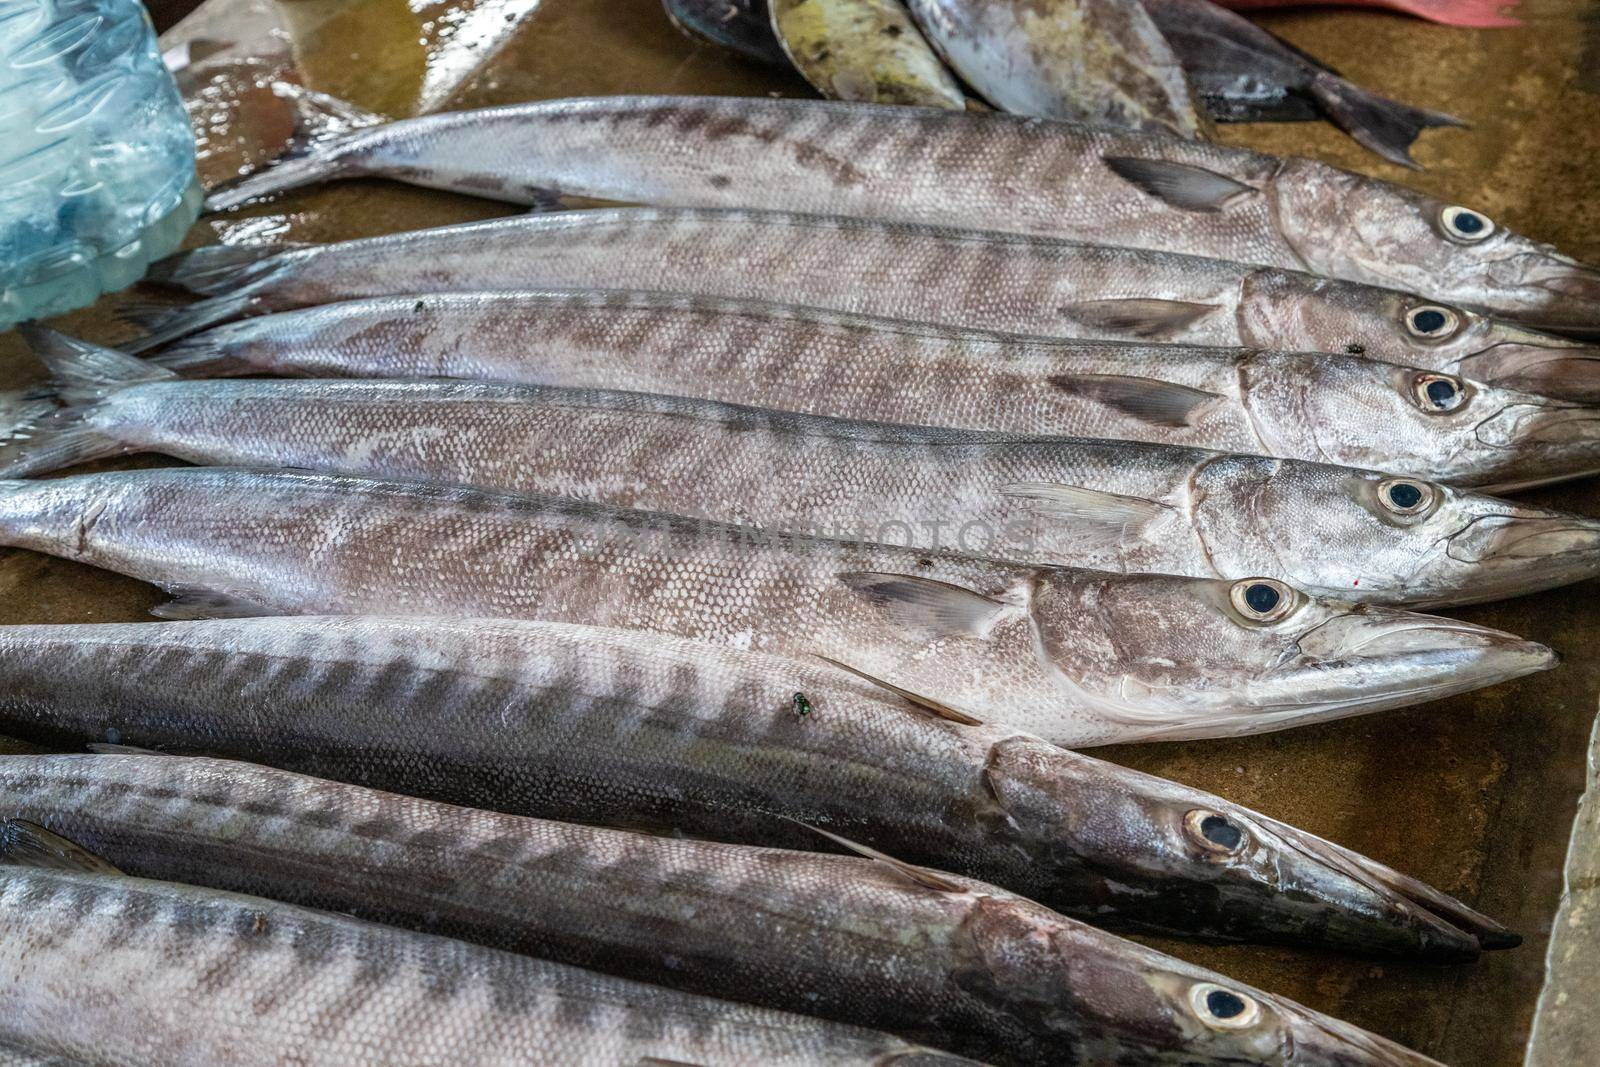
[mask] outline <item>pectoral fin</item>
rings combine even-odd
[[[1118,545],[1149,539],[1153,526],[1174,510],[1168,505],[1148,499],[1053,483],[1013,483],[1002,487],[1001,493],[1008,498],[1024,502],[1038,513],[1069,523],[1072,532],[1095,544]]]
[[[1256,188],[1225,175],[1195,166],[1162,160],[1131,157],[1106,157],[1104,161],[1113,172],[1146,193],[1179,209],[1210,213],[1222,210],[1238,200],[1259,193]]]
[[[981,721],[941,702],[895,685],[833,658],[818,655],[818,659],[900,697],[918,709],[928,712],[941,719],[962,725],[971,726],[983,725]]]
[[[151,609],[151,616],[171,621],[187,621],[250,618],[285,614],[239,596],[220,591],[191,586],[168,585],[164,587],[172,599]]]
[[[1051,384],[1066,393],[1097,401],[1123,414],[1151,424],[1176,428],[1192,425],[1205,406],[1219,399],[1218,394],[1156,379],[1116,375],[1082,374],[1051,376]]]
[[[1150,298],[1131,298],[1087,301],[1065,305],[1060,309],[1062,314],[1073,321],[1096,330],[1144,339],[1170,338],[1186,329],[1202,318],[1218,309],[1216,305]]]
[[[808,823],[790,819],[794,822],[829,840],[844,849],[887,866],[896,873],[917,885],[936,891],[963,894],[968,892],[967,888],[938,872],[904,862],[879,851]]]
[[[901,624],[937,635],[964,636],[984,636],[1009,609],[1006,603],[967,588],[932,579],[909,575],[873,572],[848,572],[838,576],[842,582],[870,601],[883,607]]]
[[[40,826],[24,820],[10,819],[0,823],[0,864],[54,870],[118,875],[122,872],[96,855],[73,842]]]

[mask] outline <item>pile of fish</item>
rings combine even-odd
[[[1233,737],[1410,705],[1554,667],[1555,652],[1518,636],[1414,610],[1518,595],[1600,575],[1600,522],[1491,495],[1600,472],[1600,275],[1467,209],[1327,167],[1177,139],[971,111],[779,100],[631,98],[555,101],[378,124],[297,89],[300,107],[338,110],[348,127],[211,196],[214,209],[332,179],[375,175],[549,208],[564,195],[637,205],[556,212],[319,246],[198,248],[158,267],[157,280],[202,299],[132,310],[148,334],[126,351],[24,326],[52,384],[0,405],[0,542],[137,576],[172,594],[154,623],[0,627],[0,730],[38,749],[0,757],[0,1051],[25,1064],[1234,1064],[1421,1067],[1434,1061],[1307,1008],[1121,938],[1126,933],[1277,944],[1458,965],[1520,940],[1492,917],[1377,861],[1224,799],[1074,751],[1101,744]],[[72,473],[79,463],[156,452],[190,464]],[[777,22],[823,28],[839,7],[776,3]],[[735,17],[719,33],[768,49]],[[976,85],[952,37],[939,50]]]

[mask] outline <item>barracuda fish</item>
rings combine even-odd
[[[142,316],[155,332],[143,348],[243,314],[289,309],[349,298],[464,290],[553,288],[680,291],[711,297],[755,298],[853,313],[1060,337],[1233,346],[1356,354],[1552,395],[1600,399],[1600,351],[1397,292],[1216,260],[1044,239],[770,213],[622,209],[486,222],[287,251],[280,246],[213,246],[157,266],[153,276],[215,298]]]
[[[967,98],[952,74],[946,70],[899,0],[773,0],[770,25],[784,54],[813,87],[829,98],[870,103],[966,109]]]
[[[1312,161],[1268,156],[1186,139],[1110,131],[1012,116],[794,100],[675,97],[614,97],[551,101],[405,119],[322,144],[210,196],[214,211],[260,196],[335,178],[377,175],[516,202],[533,202],[551,192],[670,207],[755,207],[980,227],[1237,260],[1394,288],[1456,303],[1493,308],[1548,327],[1600,329],[1600,272],[1497,225],[1481,212]]]
[[[1224,121],[1276,121],[1327,118],[1365,147],[1393,163],[1416,168],[1408,149],[1426,128],[1457,127],[1467,125],[1453,116],[1399,103],[1362,88],[1266,30],[1210,0],[1142,0],[1157,26],[1177,53],[1210,114]]]
[[[0,946],[0,977],[7,989],[7,1032],[102,1065],[204,1067],[221,1063],[402,1066],[456,1062],[489,1065],[632,1063],[947,1064],[969,1063],[880,1034],[799,1016],[699,997],[447,939],[217,890],[130,878],[60,846],[40,863],[92,867],[94,872],[13,866],[0,869],[0,912],[8,934]],[[13,842],[21,828],[6,826]]]
[[[906,0],[912,14],[944,60],[989,103],[1014,114],[1189,137],[1203,136],[1207,129],[1177,56],[1139,0]]]
[[[491,946],[762,1005],[793,1004],[802,990],[807,1013],[882,1029],[1014,1063],[1102,1063],[1095,1053],[1110,1046],[1135,1062],[1223,1063],[1267,1045],[1261,1033],[1212,1036],[1181,991],[1196,982],[1258,1004],[1263,994],[1100,932],[995,887],[900,863],[669,839],[493,814],[225,761],[166,756],[68,756],[0,761],[0,797],[17,814],[0,828],[0,849],[65,837],[131,873],[247,893],[461,937]],[[1283,1000],[1272,1005],[1313,1028],[1317,1017]],[[1379,1063],[1419,1061],[1385,1041]],[[1150,985],[1177,984],[1181,995],[1151,998]]]
[[[0,478],[25,477],[112,455],[155,450],[199,465],[292,468],[561,496],[767,528],[841,535],[880,530],[931,548],[962,529],[1019,531],[1004,553],[1017,561],[1227,578],[1274,572],[1309,593],[1378,602],[1436,605],[1469,603],[1532,592],[1600,574],[1600,522],[1368,470],[1122,441],[1021,436],[835,419],[654,394],[449,381],[180,381],[145,362],[54,335],[50,361],[69,394],[93,398],[26,425],[0,447]],[[1300,515],[1318,515],[1315,537],[1285,537]]]
[[[811,538],[582,502],[319,475],[183,468],[85,475],[40,482],[0,482],[0,544],[40,551],[130,574],[181,595],[167,615],[245,610],[308,614],[387,613],[526,618],[653,630],[776,653],[821,655],[970,717],[1017,726],[1067,746],[1252,733],[1416,703],[1554,666],[1552,651],[1496,630],[1392,609],[1313,598],[1276,579],[1212,580],[1047,567],[864,542]]]
[[[671,21],[689,37],[726,48],[755,61],[786,68],[791,62],[773,35],[766,0],[664,0],[664,7]]]
[[[1269,941],[1413,958],[1453,960],[1519,943],[1515,935],[1446,895],[1362,856],[1206,793],[1059,748],[1010,728],[960,722],[824,664],[724,649],[656,634],[544,623],[342,617],[0,628],[0,716],[67,745],[110,738],[143,746],[208,750],[367,786],[424,794],[437,800],[556,819],[677,831],[701,838],[794,849],[832,848],[813,825],[914,862],[993,882],[1099,926],[1213,939]],[[64,779],[39,787],[41,801],[66,788],[53,815],[29,801],[32,763],[0,760],[4,808],[96,847],[116,837],[115,861],[149,851],[106,829],[107,818],[157,836],[212,878],[248,874],[235,863],[212,864],[160,829],[178,811],[151,812],[99,792],[117,789],[109,772],[81,789]],[[698,893],[656,862],[627,868],[662,873],[655,891],[569,892],[569,898],[676,914],[674,893]],[[501,893],[507,879],[456,874],[458,892]],[[502,939],[514,928],[462,899],[467,918]],[[709,851],[679,840],[648,845],[681,857]],[[330,869],[329,879],[371,870],[378,856]],[[482,855],[472,844],[434,834],[432,845]],[[518,922],[537,920],[544,910],[519,897]],[[572,934],[592,925],[553,917],[554,929]],[[580,832],[552,824],[542,836],[570,839]],[[573,857],[556,849],[546,864]],[[387,856],[382,839],[365,847]],[[85,763],[62,760],[63,774]]]
[[[1039,435],[1130,439],[1410,473],[1433,481],[1509,489],[1591,474],[1600,466],[1600,411],[1437,372],[1405,369],[1352,356],[1275,353],[1195,347],[1075,344],[767,307],[686,301],[668,296],[463,294],[409,297],[274,316],[210,332],[165,354],[163,364],[192,374],[254,370],[332,375],[505,377],[530,383],[681,395],[838,417]],[[72,345],[33,332],[41,352]]]

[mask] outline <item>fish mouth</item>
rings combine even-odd
[[[1446,556],[1474,568],[1468,599],[1451,598],[1451,604],[1473,603],[1532,593],[1600,575],[1600,520],[1514,507],[1476,517],[1446,538]]]
[[[1457,361],[1455,370],[1463,376],[1499,387],[1582,403],[1600,403],[1600,346],[1584,345],[1555,338],[1536,340],[1503,340]]]
[[[1288,1067],[1445,1067],[1437,1061],[1377,1035],[1303,1007],[1279,1001],[1278,1005],[1284,1024],[1283,1063]]]
[[[1485,491],[1506,492],[1600,473],[1600,406],[1529,400],[1508,403],[1476,425],[1473,435],[1480,444],[1510,453],[1499,466],[1506,472],[1497,480],[1484,479],[1476,487]]]
[[[1491,281],[1490,310],[1533,328],[1582,337],[1600,336],[1600,270],[1552,251],[1528,253],[1505,261],[1496,285]]]

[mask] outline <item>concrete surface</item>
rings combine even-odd
[[[1304,952],[1163,943],[1161,947],[1357,1022],[1461,1067],[1519,1064],[1541,982],[1547,936],[1555,913],[1600,673],[1592,647],[1600,612],[1595,583],[1460,613],[1550,644],[1568,657],[1564,666],[1545,675],[1426,707],[1253,739],[1106,750],[1109,758],[1216,791],[1370,854],[1461,896],[1524,933],[1528,944],[1460,969],[1399,966]],[[398,0],[215,0],[193,31],[228,40],[229,10],[250,10],[282,22],[281,56],[196,86],[206,172],[213,180],[276,150],[289,125],[261,83],[292,65],[311,86],[390,114],[407,114],[424,102],[471,106],[557,96],[645,91],[808,95],[804,84],[688,41],[671,28],[655,0],[496,0],[454,5]],[[1225,128],[1225,138],[1271,151],[1307,154],[1416,186],[1489,211],[1502,223],[1600,261],[1600,44],[1594,0],[1532,0],[1524,30],[1456,31],[1381,13],[1320,11],[1270,16],[1268,25],[1365,85],[1422,106],[1448,110],[1473,122],[1473,130],[1428,133],[1415,154],[1430,169],[1417,175],[1383,163],[1326,125]],[[260,239],[327,240],[483,217],[504,211],[493,204],[373,182],[315,190],[196,228],[196,241],[224,233]],[[0,622],[136,620],[161,597],[142,584],[44,557],[0,552]],[[111,314],[120,297],[57,324],[103,342],[128,335]],[[1532,493],[1539,502],[1600,515],[1600,484]],[[36,374],[14,335],[0,335],[0,388]],[[242,120],[229,110],[239,96],[251,98]]]

